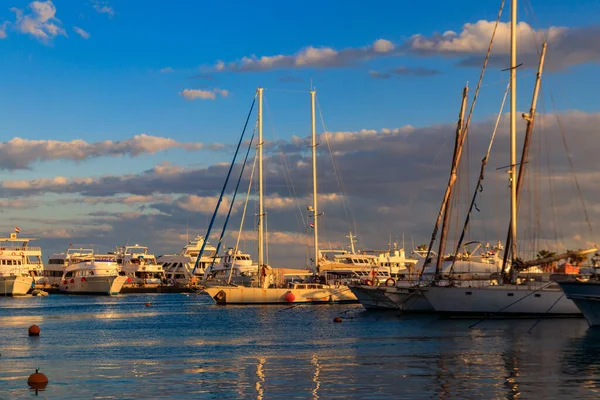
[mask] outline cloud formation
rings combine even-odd
[[[193,151],[208,147],[214,149],[223,148],[220,144],[205,145],[201,143],[182,143],[170,138],[159,137],[145,134],[140,134],[121,141],[112,141],[108,140],[100,142],[90,143],[80,139],[67,142],[54,140],[29,140],[16,137],[7,142],[0,143],[0,169],[13,170],[30,168],[32,164],[36,162],[63,159],[63,160],[82,161],[88,159],[109,156],[113,157],[128,156],[134,157],[144,154],[151,154],[168,149],[177,148]]]
[[[91,0],[92,6],[98,13],[102,14],[106,14],[110,17],[114,17],[115,13],[115,11],[108,1],[96,0]]]
[[[550,70],[562,69],[575,65],[600,61],[600,26],[593,26],[573,28],[551,26],[546,29],[535,30],[528,23],[521,22],[517,24],[518,44],[518,61],[523,62],[525,67],[532,68],[537,66],[538,54],[544,40],[548,42],[548,51],[546,64]],[[460,32],[448,31],[427,36],[419,34],[412,36],[403,47],[413,54],[426,56],[437,55],[448,57],[462,58],[459,64],[465,66],[481,65],[482,60],[481,56],[485,54],[495,25],[495,21],[481,20],[475,23],[465,23]],[[495,65],[504,66],[508,65],[508,60],[510,37],[510,23],[500,22],[494,40],[494,46],[490,62]]]
[[[75,26],[74,25],[73,29],[80,37],[86,40],[90,38],[90,33],[86,31],[79,27]]]
[[[197,100],[215,100],[218,95],[222,97],[227,97],[229,93],[227,90],[215,88],[211,90],[193,89],[185,89],[178,94],[185,99],[190,101]]]
[[[171,67],[165,67],[160,70],[161,73],[170,73],[174,72],[174,69]]]
[[[395,53],[396,45],[392,42],[385,39],[378,39],[371,44],[363,47],[353,48],[348,48],[339,50],[329,47],[316,47],[310,46],[302,49],[291,55],[284,55],[280,54],[276,55],[258,57],[254,55],[244,57],[237,61],[226,63],[222,61],[218,61],[212,69],[216,71],[230,71],[247,72],[264,71],[280,69],[303,68],[328,68],[348,66],[360,61],[364,61],[380,57],[389,56]]]
[[[10,9],[16,14],[16,20],[14,24],[15,29],[21,33],[30,35],[45,43],[49,42],[55,37],[59,35],[67,36],[65,30],[61,27],[62,23],[56,16],[56,8],[51,0],[45,1],[34,1],[29,4],[31,12],[26,15],[22,9],[14,8]]]

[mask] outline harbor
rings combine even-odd
[[[0,11],[0,42],[3,52],[0,118],[4,133],[0,150],[0,399],[144,399],[148,398],[253,399],[591,399],[600,397],[600,278],[599,203],[600,103],[594,85],[600,60],[598,2],[520,1],[472,2],[451,7],[439,0],[422,5],[303,3],[301,14],[295,4],[267,1],[264,9],[242,4],[178,4],[174,7],[99,0],[68,4],[61,0],[24,0]]]

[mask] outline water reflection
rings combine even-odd
[[[27,395],[26,378],[37,366],[47,373],[51,382],[43,395],[52,398],[273,398],[519,398],[591,397],[597,393],[600,368],[600,331],[587,331],[584,320],[553,321],[543,322],[530,334],[531,321],[489,321],[469,330],[472,321],[441,320],[436,317],[398,317],[397,313],[366,313],[356,306],[298,307],[284,311],[278,307],[216,307],[200,304],[191,296],[161,295],[165,297],[127,296],[115,301],[48,296],[46,308],[21,306],[3,309],[0,319],[0,385],[9,399]],[[42,336],[32,342],[23,328],[30,318],[41,320]],[[343,313],[347,316],[342,324],[332,324],[332,317]],[[146,300],[157,306],[146,313],[142,307]]]

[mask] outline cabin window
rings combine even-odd
[[[467,292],[464,294],[468,295],[472,295],[472,292]]]
[[[507,296],[511,297],[514,296],[514,293],[507,293]]]
[[[534,297],[541,297],[541,294],[537,293],[539,294],[534,294]]]

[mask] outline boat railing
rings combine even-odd
[[[30,251],[37,251],[41,252],[41,247],[35,246],[25,246],[27,247],[19,246],[0,246],[0,251],[17,251],[21,252]]]

